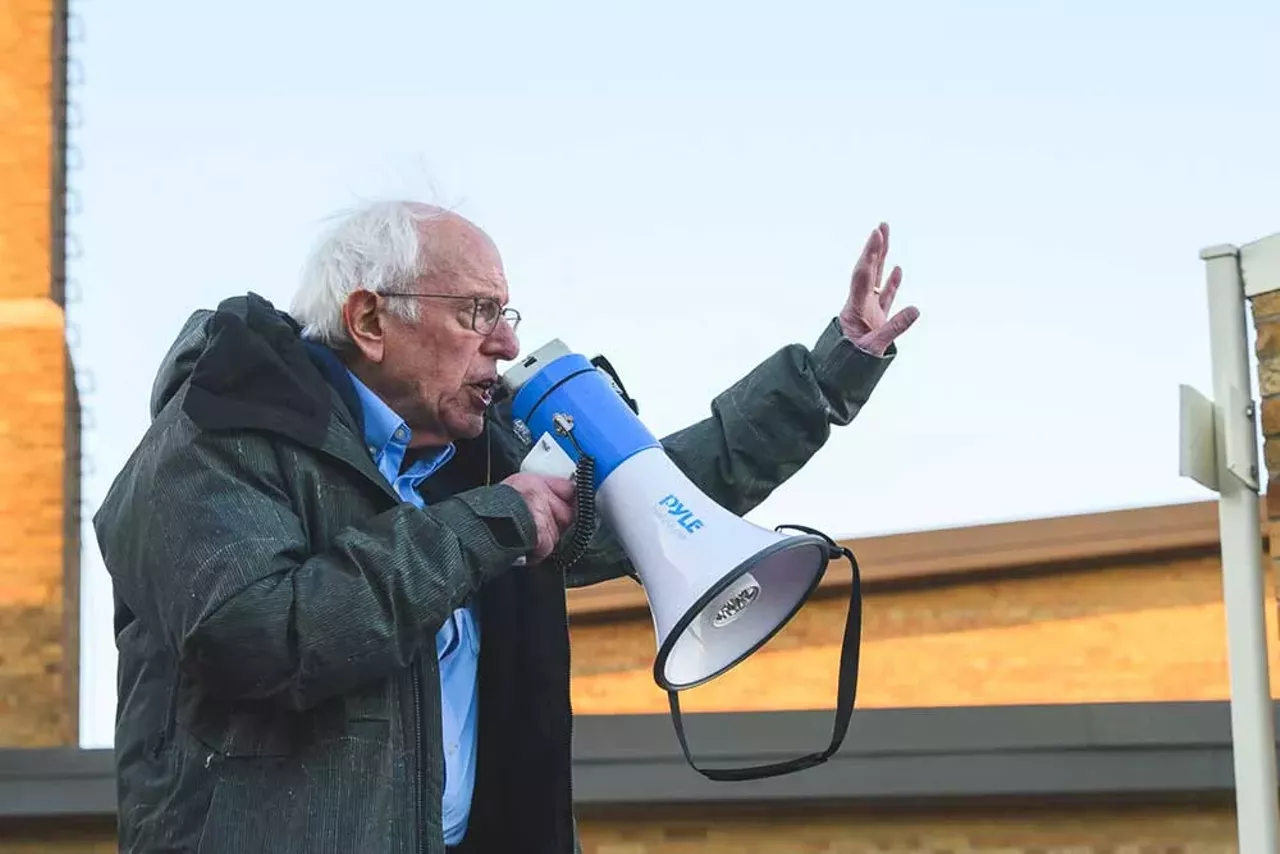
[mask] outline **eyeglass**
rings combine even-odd
[[[491,297],[481,297],[446,294],[393,292],[381,294],[386,297],[402,297],[448,299],[472,301],[473,305],[471,328],[485,336],[492,333],[500,320],[506,320],[514,332],[521,319],[519,311],[509,307],[504,309],[497,300]]]

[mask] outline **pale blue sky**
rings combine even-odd
[[[851,267],[870,229],[883,218],[893,225],[892,259],[907,271],[901,295],[923,311],[869,408],[751,519],[762,524],[808,523],[838,535],[863,535],[1206,498],[1208,493],[1177,477],[1177,383],[1210,388],[1201,246],[1246,241],[1280,229],[1280,173],[1276,168],[1280,8],[1257,0],[1216,3],[696,3],[649,2],[614,12],[597,3],[363,3],[180,3],[74,0],[80,127],[71,134],[80,165],[69,177],[80,206],[69,225],[84,253],[70,265],[82,297],[71,308],[79,367],[89,370],[86,509],[89,514],[145,427],[152,370],[187,313],[252,288],[286,307],[302,256],[324,215],[366,197],[409,196],[454,204],[489,230],[503,250],[526,349],[557,335],[579,350],[609,354],[658,433],[704,416],[710,396],[781,344],[812,341],[843,300]],[[83,744],[110,744],[115,695],[109,588],[91,535],[85,538]]]

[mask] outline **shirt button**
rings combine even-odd
[[[403,441],[406,437],[406,432],[404,428],[398,428],[395,432],[395,438]]]

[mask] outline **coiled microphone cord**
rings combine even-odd
[[[584,452],[577,442],[572,429],[572,419],[558,414],[554,420],[558,434],[568,438],[578,453],[578,460],[574,474],[575,490],[575,520],[572,535],[568,542],[562,542],[552,557],[555,564],[561,571],[565,571],[579,561],[586,552],[594,535],[596,519],[595,488],[595,459]]]

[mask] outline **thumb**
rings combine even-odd
[[[862,346],[877,355],[883,355],[896,338],[902,334],[914,324],[919,316],[919,310],[914,306],[910,306],[903,309],[894,315],[879,328],[864,337]]]

